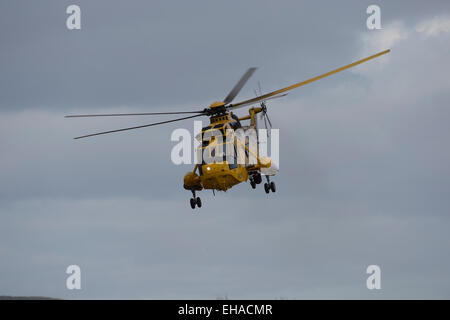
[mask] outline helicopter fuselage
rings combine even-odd
[[[199,191],[203,189],[209,189],[225,191],[242,182],[248,181],[249,177],[257,176],[256,181],[260,181],[260,171],[271,167],[271,159],[266,157],[261,159],[255,154],[256,163],[249,163],[249,154],[251,151],[234,133],[237,129],[242,128],[241,121],[246,120],[250,120],[250,126],[244,127],[256,129],[256,115],[261,112],[261,108],[250,108],[248,116],[240,118],[228,112],[218,114],[210,117],[210,125],[202,129],[201,135],[196,138],[202,142],[200,146],[197,150],[197,156],[202,157],[205,153],[210,156],[214,152],[219,144],[223,145],[222,151],[227,147],[232,149],[232,155],[228,157],[224,156],[211,162],[206,161],[202,159],[201,163],[197,164],[193,171],[187,173],[184,178],[184,188],[193,191]],[[244,149],[245,159],[245,163],[239,163],[238,159],[237,151],[239,144]],[[217,142],[214,135],[208,135],[212,131],[221,132],[223,139],[221,142]]]

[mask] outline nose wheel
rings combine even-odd
[[[195,209],[196,205],[199,208],[203,207],[202,206],[202,202],[200,197],[196,197],[196,195],[195,190],[192,190],[193,196],[190,200],[190,205],[192,209]]]
[[[257,184],[260,184],[262,182],[262,178],[260,173],[255,173],[257,174],[253,174],[250,178],[250,184],[253,190],[254,189],[255,189]]]

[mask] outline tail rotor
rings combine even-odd
[[[267,110],[266,100],[262,100],[260,104],[261,109],[262,109],[260,117],[264,121],[267,137],[269,137],[269,126],[271,130],[272,128],[272,124],[268,115]],[[261,83],[258,80],[258,85],[259,95],[258,93],[255,89],[254,91],[256,96],[258,97],[262,95]]]

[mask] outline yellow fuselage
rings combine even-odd
[[[203,162],[196,165],[193,171],[187,173],[184,178],[184,188],[190,190],[212,189],[226,191],[235,185],[245,181],[249,178],[249,172],[253,170],[257,170],[261,168],[270,166],[270,160],[264,159],[263,164],[258,157],[258,164],[252,166],[236,163],[229,163],[225,159],[208,163]],[[232,129],[232,125],[236,123],[236,118],[234,118],[227,112],[216,115],[210,117],[210,125],[202,130],[202,138],[209,130],[219,130],[223,133],[224,137],[227,133],[226,129]],[[200,138],[203,144],[197,149],[197,153],[202,152],[206,149],[210,152],[217,144],[213,139],[209,141],[205,142]],[[250,115],[239,119],[242,120],[251,120],[251,125],[255,127],[255,116],[262,110],[259,108],[253,108],[249,110]],[[234,133],[230,142],[230,137],[223,139],[223,146],[227,143],[235,143]],[[224,104],[220,102],[212,103],[210,108],[220,108]],[[195,173],[198,169],[199,174]]]

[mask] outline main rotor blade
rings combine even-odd
[[[267,98],[261,98],[261,96],[258,97],[253,99],[248,100],[238,104],[232,104],[228,106],[227,105],[227,110],[232,110],[244,107],[255,103],[256,102],[265,101],[279,98],[284,97],[288,95],[288,93],[283,94],[279,95],[278,95]]]
[[[238,108],[261,101],[278,94],[291,90],[310,83],[321,79],[339,72],[350,68],[390,52],[390,49],[383,51],[363,59],[357,61],[350,64],[328,72],[312,78],[281,89],[262,95],[256,98],[251,99],[247,100],[234,104],[230,105],[229,108],[232,109]]]
[[[65,118],[86,117],[98,117],[117,116],[128,116],[149,115],[163,115],[184,114],[196,114],[203,113],[203,111],[185,111],[187,112],[181,111],[183,112],[161,112],[141,113],[130,113],[110,114],[91,114],[71,115],[66,115]]]
[[[237,95],[248,80],[252,75],[255,72],[256,68],[252,67],[247,70],[238,82],[233,88],[224,100],[224,104],[229,104]]]
[[[199,114],[197,115],[196,115],[180,118],[170,120],[166,121],[158,122],[150,124],[132,127],[119,129],[101,132],[86,135],[77,137],[73,138],[75,139],[79,139],[94,136],[106,134],[123,131],[131,130],[136,129],[164,124],[183,120],[201,116],[204,116],[204,114]]]

